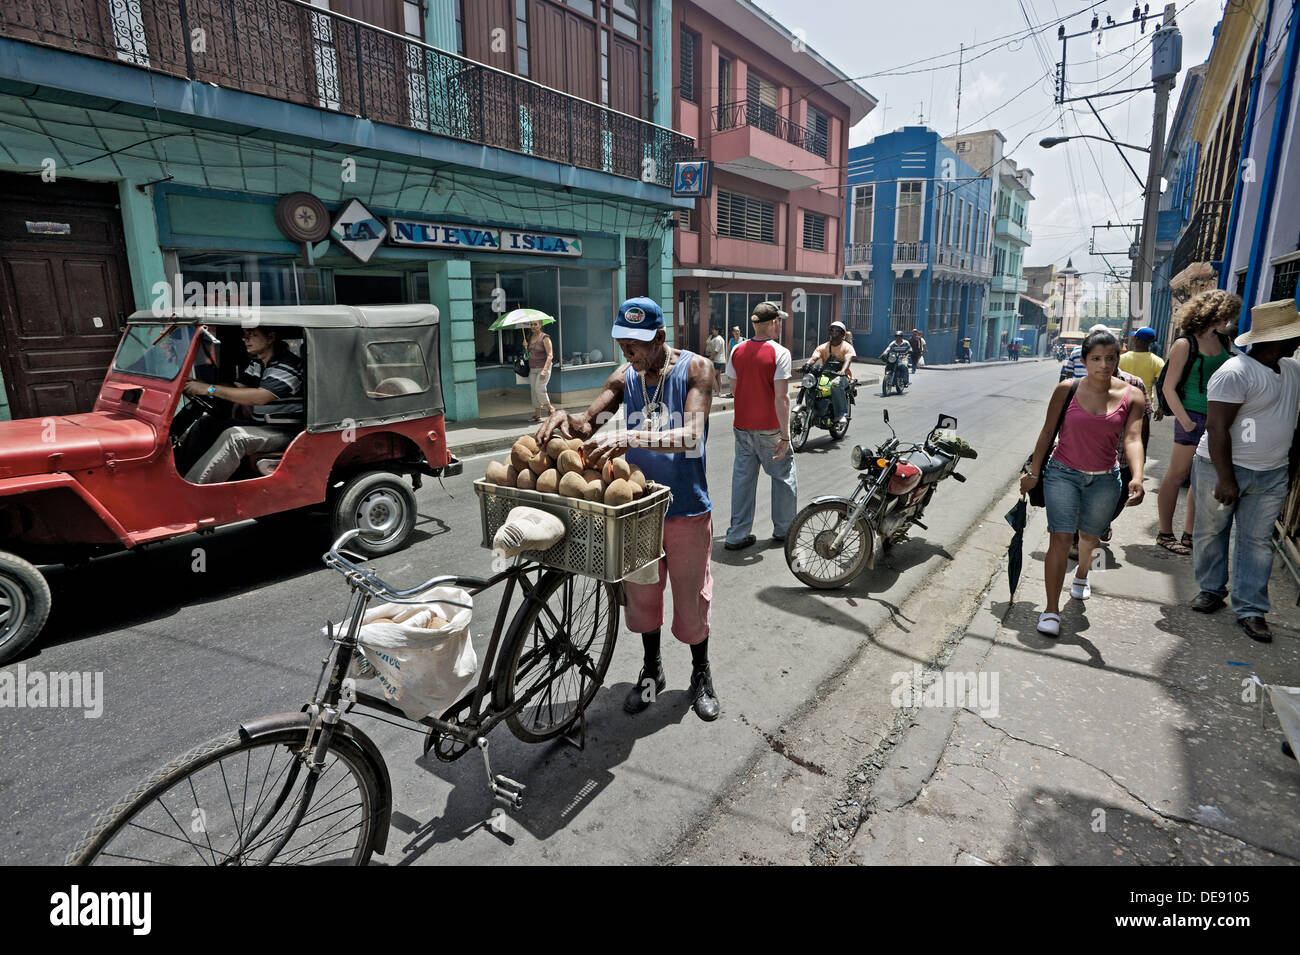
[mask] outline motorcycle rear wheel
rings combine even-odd
[[[832,554],[827,547],[850,512],[850,505],[844,501],[829,501],[806,506],[796,517],[786,538],[785,558],[792,572],[805,585],[818,589],[835,589],[851,582],[865,569],[874,547],[874,534],[867,522],[860,518],[849,531],[839,553]]]

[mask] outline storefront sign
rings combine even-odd
[[[52,235],[69,235],[71,231],[70,224],[50,221],[26,221],[25,224],[27,232],[31,234]]]
[[[329,234],[348,252],[364,264],[368,261],[383,242],[385,231],[383,223],[370,212],[359,200],[353,199],[336,218]]]
[[[388,237],[394,245],[435,248],[454,248],[475,251],[554,255],[577,257],[583,255],[580,237],[517,230],[486,228],[460,224],[449,224],[394,218],[389,221]]]

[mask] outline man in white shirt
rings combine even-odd
[[[712,361],[714,370],[714,394],[722,395],[721,378],[726,366],[726,343],[717,327],[712,327],[711,336],[706,343],[706,356]]]
[[[1300,347],[1300,318],[1293,298],[1253,307],[1251,330],[1234,340],[1238,347],[1250,346],[1249,352],[1229,358],[1212,376],[1207,387],[1207,428],[1194,458],[1192,484],[1197,506],[1193,548],[1194,568],[1200,592],[1191,604],[1193,609],[1210,614],[1224,605],[1229,592],[1229,540],[1234,522],[1237,530],[1231,577],[1231,601],[1240,625],[1253,640],[1270,643],[1272,637],[1264,615],[1269,612],[1268,583],[1273,560],[1272,529],[1288,493],[1289,478],[1298,462],[1297,415],[1300,408],[1300,363],[1290,356]]]

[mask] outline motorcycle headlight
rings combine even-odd
[[[801,387],[808,389],[815,387],[816,383],[816,377],[811,373],[806,373],[801,380]]]
[[[854,447],[851,453],[851,463],[854,469],[860,470],[866,467],[869,463],[871,459],[868,451],[859,445]]]

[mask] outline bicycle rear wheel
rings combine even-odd
[[[513,734],[524,742],[542,742],[563,733],[595,697],[610,664],[618,630],[619,614],[615,586],[587,577],[552,569],[542,579],[535,594],[520,607],[502,646],[493,693],[494,708],[504,710],[523,697],[530,701],[506,720]]]
[[[298,754],[306,742],[307,728],[295,726],[250,739],[239,730],[202,744],[153,774],[105,813],[66,859],[68,865],[246,865],[367,864],[375,846],[377,813],[382,809],[377,769],[362,748],[338,730],[333,734],[321,773],[308,793],[309,772]]]

